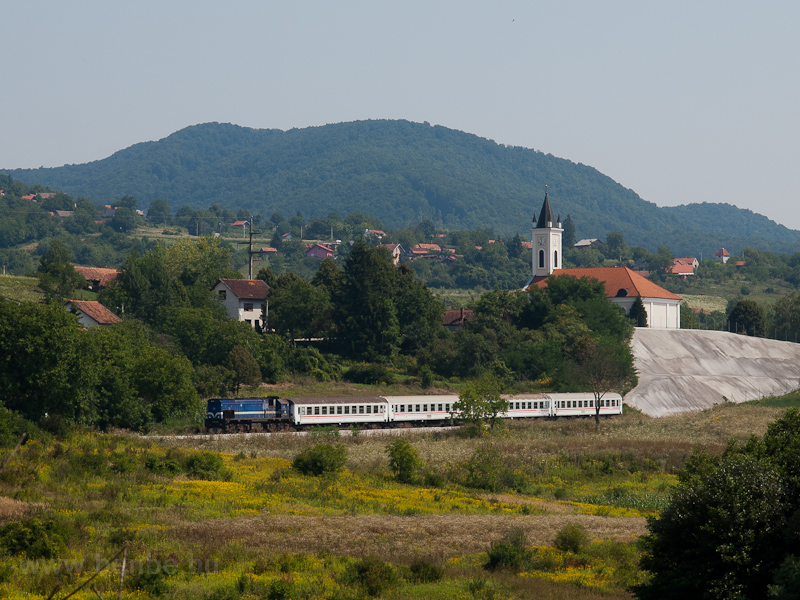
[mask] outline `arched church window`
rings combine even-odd
[[[558,251],[554,251],[554,256],[553,267],[557,269],[558,268]]]
[[[540,268],[544,268],[545,259],[545,255],[544,250],[539,250],[539,263],[538,267]]]

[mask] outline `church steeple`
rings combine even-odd
[[[562,237],[563,230],[561,226],[560,217],[556,219],[550,203],[546,186],[545,197],[538,220],[534,219],[532,230],[532,273],[534,277],[548,276],[561,267]]]
[[[544,201],[536,227],[537,228],[548,228],[556,225],[556,221],[548,198],[548,194],[546,189]]]

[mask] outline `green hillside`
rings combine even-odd
[[[710,253],[723,246],[734,252],[746,246],[780,252],[800,251],[800,232],[789,230],[759,215],[721,204],[730,215],[723,221],[691,207],[659,208],[591,167],[526,148],[505,146],[477,136],[439,126],[401,121],[379,120],[344,123],[288,131],[251,129],[229,124],[209,123],[186,128],[158,141],[138,144],[97,162],[42,169],[4,171],[16,179],[108,203],[130,193],[144,206],[157,197],[168,199],[173,209],[185,205],[204,209],[214,204],[237,211],[240,207],[267,216],[276,211],[288,216],[299,210],[307,218],[335,211],[343,215],[360,210],[380,219],[389,229],[415,224],[427,219],[450,229],[492,227],[500,235],[526,234],[548,183],[554,211],[573,216],[578,237],[604,237],[610,231],[619,230],[631,246],[641,245],[653,250],[663,244],[678,254]],[[735,231],[724,225],[735,222]]]

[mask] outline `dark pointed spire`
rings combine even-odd
[[[548,197],[547,188],[546,190],[544,201],[542,208],[536,227],[539,228],[544,228],[553,227],[556,223],[553,212],[550,205]]]

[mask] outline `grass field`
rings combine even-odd
[[[4,298],[20,302],[41,302],[44,296],[38,288],[38,279],[32,277],[28,277],[5,275],[0,275],[0,298]]]
[[[786,406],[800,404],[800,394],[740,405],[724,404],[707,411],[654,420],[633,410],[595,426],[592,420],[514,421],[496,433],[471,439],[456,429],[440,432],[401,432],[416,449],[424,465],[413,484],[399,484],[391,474],[385,447],[394,437],[374,436],[365,430],[351,437],[324,428],[309,435],[244,436],[240,435],[143,438],[127,434],[76,433],[64,440],[41,439],[27,443],[0,477],[0,542],[7,552],[0,559],[0,597],[45,600],[56,585],[62,585],[61,598],[92,574],[74,572],[78,565],[93,572],[98,557],[112,558],[126,544],[128,567],[122,597],[227,600],[250,598],[360,598],[370,596],[389,598],[631,598],[625,587],[638,580],[636,539],[646,530],[645,518],[663,507],[675,482],[675,473],[695,446],[719,453],[730,440],[761,434]],[[295,455],[317,443],[340,443],[349,451],[345,470],[334,476],[308,477],[289,468]],[[516,530],[525,534],[528,559],[524,566],[490,571],[483,569],[492,546]],[[555,536],[569,524],[584,528],[590,539],[575,552],[553,548]],[[92,582],[105,599],[118,593],[120,562]],[[74,598],[98,598],[89,585]],[[387,584],[377,590],[368,586],[375,575]],[[501,485],[494,487],[481,481],[495,476]]]

